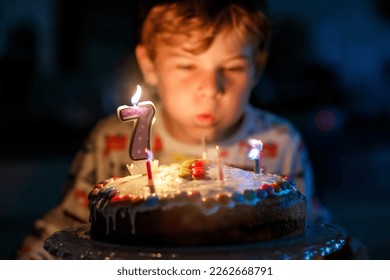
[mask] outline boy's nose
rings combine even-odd
[[[222,94],[224,92],[224,88],[223,77],[222,71],[218,70],[213,70],[215,71],[208,71],[203,73],[200,78],[199,83],[199,87],[198,89],[201,96],[215,98],[218,94]]]

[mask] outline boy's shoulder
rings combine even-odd
[[[277,130],[280,132],[293,133],[297,133],[297,130],[290,120],[284,117],[263,109],[255,107],[248,105],[247,112],[248,119],[252,121],[249,121],[256,127],[260,128],[265,131],[268,130]]]
[[[119,120],[117,115],[115,114],[111,114],[102,119],[97,122],[94,128],[94,132],[96,133],[113,132],[118,131],[118,132],[122,131],[126,131],[132,126],[132,122],[130,122],[124,123]]]
[[[117,114],[112,113],[101,119],[97,122],[97,126],[104,126],[108,124],[113,124],[118,123],[118,118]]]

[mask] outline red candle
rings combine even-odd
[[[145,153],[145,149],[150,149],[150,141],[151,127],[154,119],[155,111],[155,107],[153,103],[149,101],[142,102],[138,103],[141,96],[141,87],[137,84],[137,89],[134,95],[131,100],[133,106],[123,105],[117,108],[117,114],[119,119],[123,122],[135,121],[132,135],[130,143],[129,152],[130,158],[134,160],[144,160],[148,157]]]
[[[152,193],[155,193],[155,190],[153,178],[151,164],[151,162],[153,155],[151,151],[147,149],[145,149],[145,150],[147,157],[146,162],[146,166],[148,181],[148,185]]]

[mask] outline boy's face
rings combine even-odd
[[[256,68],[253,47],[242,43],[233,33],[220,33],[215,39],[210,47],[205,51],[199,54],[194,54],[186,50],[188,42],[178,46],[169,46],[165,45],[158,47],[152,70],[146,75],[152,75],[151,79],[146,78],[157,86],[163,106],[164,124],[171,135],[177,139],[187,143],[199,143],[204,136],[209,142],[220,141],[235,132],[244,114],[245,107],[248,102],[251,90],[257,81]]]

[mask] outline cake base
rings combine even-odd
[[[321,259],[334,253],[339,251],[344,245],[346,241],[345,237],[341,230],[332,225],[324,224],[309,224],[302,235],[295,237],[287,237],[274,240],[236,244],[213,245],[207,246],[132,246],[118,245],[96,241],[91,239],[89,226],[69,229],[57,232],[45,241],[44,248],[54,256],[63,259],[70,259],[77,260],[81,259],[98,260],[108,259],[121,260],[139,260],[164,259],[168,260],[177,259],[187,260],[191,259],[198,260],[205,259],[224,260],[228,260],[289,259],[303,260],[316,259]]]
[[[242,243],[269,240],[289,236],[298,236],[304,233],[306,218],[306,200],[303,195],[298,192],[292,192],[283,196],[272,196],[255,205],[237,205],[233,208],[220,208],[216,213],[209,215],[204,215],[199,207],[195,205],[187,205],[163,210],[159,208],[151,211],[139,212],[132,218],[125,209],[116,213],[115,220],[104,217],[102,212],[96,211],[91,216],[91,237],[96,240],[118,244],[157,245],[197,245],[220,244]]]

